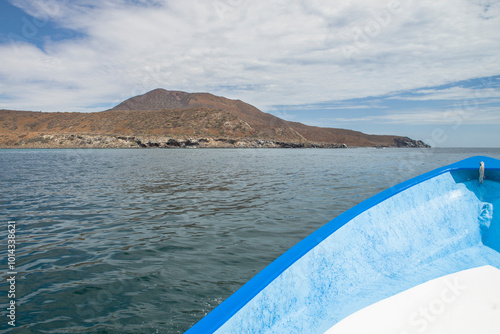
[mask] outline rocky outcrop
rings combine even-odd
[[[29,148],[124,148],[139,147],[134,136],[93,135],[81,134],[44,134],[28,138],[22,136],[18,141],[9,143],[6,145],[0,145],[0,147]]]
[[[30,138],[21,137],[17,142],[6,145],[0,145],[0,147],[31,148],[173,148],[281,148],[347,148],[345,144],[314,143],[310,142],[290,142],[256,139],[228,138],[175,138],[160,136],[126,136],[104,135],[74,134],[45,134]]]
[[[19,136],[18,140],[9,142],[0,146],[4,148],[12,147],[17,148],[347,148],[348,146],[344,143],[327,143],[304,141],[299,142],[293,141],[281,141],[261,139],[235,138],[214,138],[210,137],[194,138],[190,138],[159,136],[130,136],[108,135],[80,134],[41,134],[33,137]],[[421,141],[413,140],[406,137],[394,139],[394,147],[423,148],[429,148],[430,146]],[[390,147],[388,146],[377,146],[380,147]]]
[[[346,148],[346,144],[330,144],[322,143],[300,142],[288,142],[268,140],[256,139],[226,138],[202,138],[196,139],[190,138],[186,139],[159,137],[139,137],[134,140],[137,143],[138,147],[145,148]]]
[[[394,141],[396,145],[396,147],[400,147],[417,148],[430,148],[430,145],[427,144],[420,140],[414,140],[407,137],[399,137],[394,139]]]

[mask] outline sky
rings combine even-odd
[[[500,0],[349,0],[101,0],[0,0],[0,109],[92,112],[108,109],[128,98],[158,88],[191,92],[206,92],[247,102],[266,112],[287,120],[318,126],[351,129],[367,133],[400,135],[422,140],[435,147],[500,147]]]

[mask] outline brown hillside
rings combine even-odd
[[[44,140],[49,147],[55,135],[59,136],[78,135],[96,136],[100,135],[113,136],[150,136],[181,139],[196,138],[256,139],[290,143],[321,143],[325,145],[370,146],[424,146],[423,142],[417,142],[405,137],[368,135],[355,131],[340,129],[314,127],[294,122],[289,122],[263,112],[252,106],[239,100],[232,100],[207,93],[190,93],[157,89],[145,94],[133,97],[106,111],[93,113],[54,113],[0,110],[0,146],[22,146]]]

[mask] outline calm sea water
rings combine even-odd
[[[486,155],[500,159],[500,149],[189,149],[107,150],[0,150],[0,196],[2,279],[0,286],[2,317],[0,321],[0,333],[14,332],[5,316],[7,304],[7,220],[16,221],[16,333],[182,333],[278,256],[309,234],[355,204],[395,184],[443,165],[476,155]]]

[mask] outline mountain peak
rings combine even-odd
[[[114,110],[153,110],[176,109],[184,108],[188,106],[190,93],[179,91],[171,91],[160,88],[158,88],[144,94],[130,98],[111,109]]]

